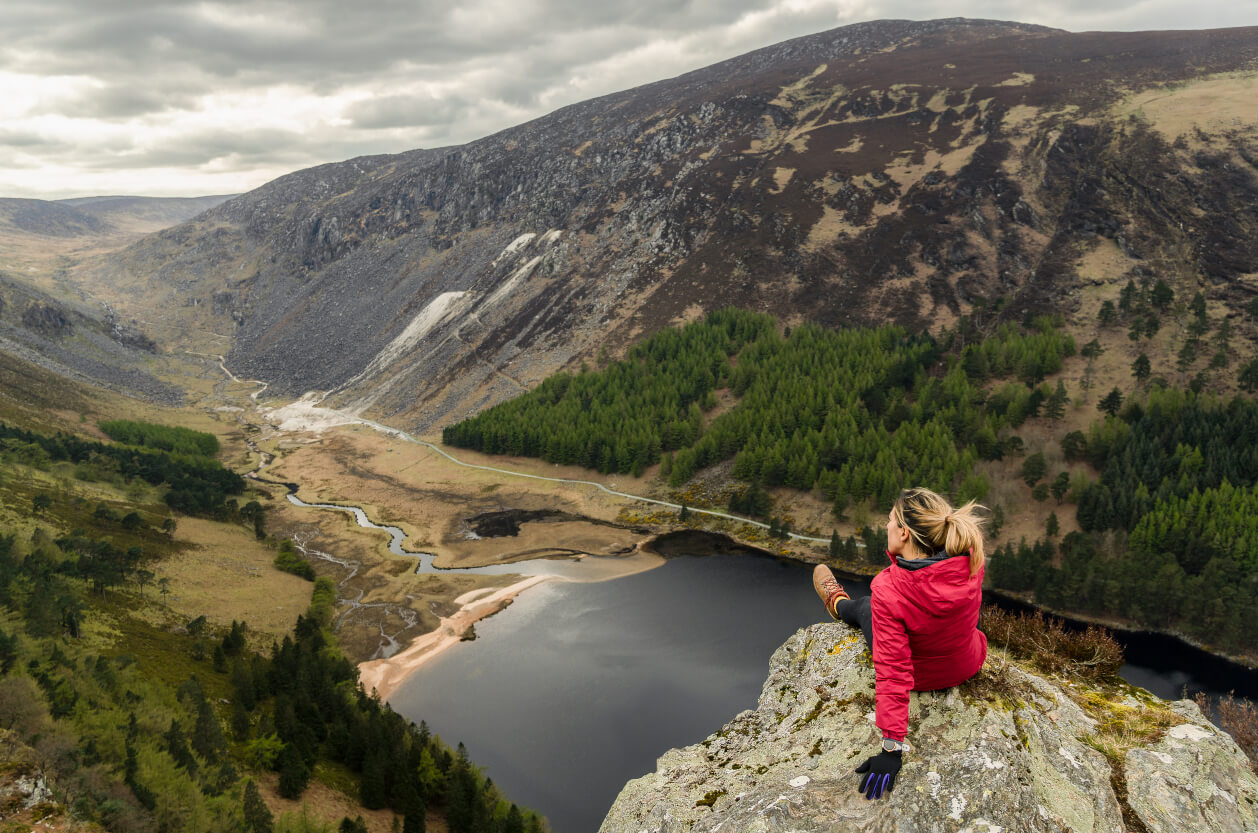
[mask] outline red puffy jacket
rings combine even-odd
[[[912,571],[899,566],[891,555],[892,565],[879,573],[872,582],[871,605],[876,683],[876,723],[885,737],[903,741],[907,730],[909,690],[926,691],[956,686],[979,672],[987,654],[986,634],[976,628],[981,607],[983,568],[971,577],[969,557],[955,556]]]

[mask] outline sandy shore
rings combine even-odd
[[[546,576],[531,576],[517,583],[495,590],[475,590],[453,600],[462,606],[454,615],[442,618],[436,629],[415,639],[407,648],[389,658],[364,662],[358,666],[362,684],[368,692],[374,690],[385,700],[412,674],[424,663],[444,650],[458,643],[466,630],[476,622],[502,610],[521,592],[553,577]]]
[[[587,563],[586,575],[580,578],[550,575],[530,576],[506,587],[476,589],[452,600],[461,607],[454,615],[441,619],[436,629],[418,637],[403,650],[388,659],[370,660],[359,664],[360,681],[367,691],[376,690],[384,701],[427,661],[461,641],[462,634],[473,624],[504,609],[523,591],[549,580],[576,582],[602,582],[646,571],[662,565],[666,560],[657,554],[638,551],[633,556],[622,558],[599,558]]]

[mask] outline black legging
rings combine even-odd
[[[839,620],[861,629],[868,647],[872,654],[873,646],[873,638],[871,604],[871,596],[866,596],[856,599],[841,599],[834,605]]]

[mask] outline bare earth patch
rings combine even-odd
[[[1197,128],[1210,132],[1241,127],[1253,128],[1254,122],[1254,101],[1258,93],[1258,72],[1228,73],[1186,83],[1147,89],[1133,95],[1120,105],[1119,112],[1123,115],[1134,113],[1142,115],[1155,128],[1171,139],[1187,134]]]

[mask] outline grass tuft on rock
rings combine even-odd
[[[1122,648],[1104,628],[1090,626],[1081,632],[1067,630],[1062,621],[1044,615],[1038,611],[1033,614],[1011,614],[991,606],[984,608],[981,625],[991,645],[1006,650],[1014,656],[1027,660],[1042,672],[1087,681],[1115,680],[1124,662]]]

